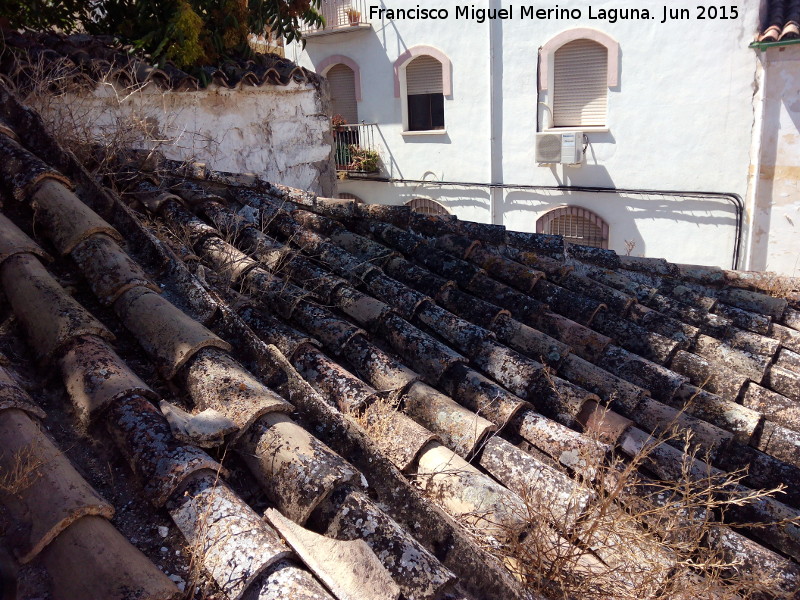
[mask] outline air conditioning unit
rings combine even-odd
[[[583,163],[583,132],[560,132],[558,133],[537,133],[535,143],[535,161],[540,164],[560,164],[573,165]]]

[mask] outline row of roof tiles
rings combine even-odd
[[[18,200],[30,204],[57,254],[72,257],[98,298],[111,308],[168,379],[177,378],[199,415],[212,410],[234,424],[233,442],[282,515],[338,539],[362,536],[406,597],[439,597],[455,583],[477,595],[512,597],[521,591],[463,531],[412,490],[408,477],[419,481],[442,510],[494,540],[522,528],[520,492],[531,486],[552,491],[564,515],[581,514],[590,500],[558,465],[582,472],[581,451],[633,453],[650,443],[649,433],[677,422],[693,431],[719,468],[753,465],[747,483],[756,486],[792,481],[784,503],[768,498],[732,516],[772,523],[798,514],[796,425],[790,417],[797,398],[785,397],[774,359],[792,348],[795,312],[787,301],[751,291],[712,288],[705,282],[716,274],[660,262],[634,261],[587,248],[563,246],[562,239],[410,214],[407,209],[330,201],[267,185],[258,190],[219,186],[219,177],[194,186],[176,177],[169,193],[143,181],[132,196],[205,260],[220,288],[207,290],[132,213],[43,140],[35,118],[6,96],[5,180]],[[3,272],[9,301],[42,359],[58,357],[79,416],[104,419],[143,480],[150,501],[167,507],[190,541],[198,536],[197,517],[211,484],[197,473],[215,473],[203,451],[178,444],[165,420],[147,399],[152,397],[108,345],[107,330],[59,290],[40,263],[45,251],[4,222]],[[796,525],[782,522],[750,531],[764,546],[724,526],[715,543],[779,578],[777,593],[789,597],[797,587],[800,538]],[[717,394],[691,388],[692,376],[674,370],[679,359],[714,376],[728,362],[747,365],[746,379]],[[233,578],[224,569],[247,563],[229,542],[205,565],[231,597],[238,597],[254,578]],[[684,461],[681,449],[662,445],[651,457],[650,475],[669,480]],[[784,423],[738,403],[751,387],[789,410],[779,411]],[[583,556],[586,569],[620,560],[608,547]],[[552,523],[548,535],[560,545],[571,525],[569,519]],[[186,509],[196,520],[176,518],[184,488],[197,504]],[[60,165],[80,183],[80,199],[70,189],[72,182],[41,158]],[[293,406],[313,427],[313,436],[285,414]],[[365,482],[400,525],[359,490]],[[114,385],[89,372],[111,363]],[[798,375],[790,353],[781,365],[790,382]],[[234,285],[244,294],[233,307],[222,298]],[[230,494],[240,524],[250,509]],[[775,319],[782,322],[784,341],[771,343]],[[508,441],[520,436],[537,450],[527,453]],[[90,210],[83,201],[105,210],[115,227]],[[254,369],[252,373],[231,355],[232,344]],[[695,417],[677,410],[699,393],[703,402],[688,404]],[[386,398],[399,403],[400,411],[379,411]],[[363,431],[352,427],[352,413],[363,413]],[[122,230],[136,260],[121,250]],[[720,273],[730,283],[748,279],[733,273]],[[635,586],[641,574],[629,573],[625,584]],[[156,441],[143,434],[149,429],[164,432]],[[669,283],[684,272],[683,289]],[[82,394],[68,382],[82,382],[88,391]],[[710,468],[695,460],[698,477]]]
[[[168,379],[179,376],[198,411],[216,410],[233,423],[236,431],[231,440],[282,513],[302,525],[316,512],[326,510],[330,538],[355,536],[365,539],[397,583],[391,584],[409,598],[457,597],[452,590],[456,577],[360,490],[368,484],[360,472],[285,415],[292,407],[229,355],[231,346],[163,297],[118,244],[120,233],[77,199],[64,176],[50,177],[47,169],[10,136],[3,140],[6,159],[6,181],[17,187],[15,196],[29,203],[48,222],[47,235],[59,254],[73,257],[100,301],[109,304]],[[147,399],[154,396],[108,346],[111,333],[60,288],[39,262],[47,255],[6,219],[2,229],[3,263],[0,267],[11,307],[39,358],[47,362],[58,360],[77,413],[89,421],[102,419],[144,484],[145,495],[157,506],[166,506],[189,542],[208,546],[203,564],[230,597],[237,598],[254,584],[269,598],[310,591],[317,597],[328,597],[313,579],[299,578],[293,590],[273,589],[275,572],[283,572],[286,550],[275,543],[275,533],[223,485],[215,482],[219,467],[199,449],[177,443],[165,420]],[[496,488],[499,500],[511,494],[472,467],[472,474],[463,489]],[[220,505],[232,513],[209,530],[202,527],[203,511]],[[455,455],[430,437],[429,460],[432,469]],[[343,564],[335,571],[338,579],[329,589],[346,584],[348,568],[364,566]],[[451,531],[447,535],[476,555],[482,554],[476,546]],[[315,393],[306,384],[287,394],[300,393],[308,403]],[[250,545],[240,535],[257,527],[262,531]],[[293,530],[297,539],[304,539],[303,531]],[[253,581],[262,571],[269,574],[257,582]],[[152,239],[152,249],[164,248]]]
[[[762,31],[757,38],[757,42],[770,42],[785,41],[800,38],[800,2],[796,0],[768,0],[766,8],[766,17]]]
[[[160,88],[176,91],[194,91],[212,84],[231,89],[249,86],[277,85],[284,86],[294,83],[319,85],[319,76],[276,54],[256,54],[250,59],[229,59],[215,67],[202,67],[203,77],[199,78],[189,74],[168,62],[155,66],[109,36],[92,36],[84,34],[65,35],[52,32],[43,33],[3,31],[3,41],[8,50],[0,58],[0,71],[12,85],[29,86],[32,75],[54,75],[53,80],[60,81],[65,88],[77,85],[92,89],[102,81],[112,81],[124,86],[152,83]]]

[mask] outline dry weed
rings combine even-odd
[[[703,477],[698,478],[690,436],[684,438],[684,460],[680,477],[673,481],[654,481],[641,474],[652,453],[659,445],[674,442],[678,435],[674,430],[655,438],[630,460],[616,457],[607,462],[597,462],[597,455],[584,458],[593,462],[594,477],[575,480],[572,499],[554,499],[535,487],[517,490],[525,506],[524,520],[528,535],[507,535],[508,543],[499,545],[492,541],[480,540],[492,552],[499,556],[530,593],[531,597],[633,600],[665,600],[683,598],[743,599],[772,593],[774,585],[763,573],[744,572],[737,561],[730,561],[719,549],[708,546],[709,537],[721,524],[727,508],[753,503],[776,494],[780,489],[737,491],[744,472],[720,474],[711,470]],[[588,493],[592,499],[579,514],[565,513],[564,506],[581,506],[580,497]],[[759,527],[767,524],[741,523],[736,526]],[[560,538],[552,536],[553,529],[559,532]]]
[[[28,489],[41,475],[41,469],[45,464],[36,453],[32,445],[28,445],[23,447],[12,456],[12,467],[7,471],[0,473],[0,492],[16,496]]]

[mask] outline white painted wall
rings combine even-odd
[[[101,85],[89,96],[73,96],[64,101],[87,122],[91,123],[101,142],[114,143],[115,136],[123,138],[127,145],[154,145],[170,159],[202,161],[211,169],[242,173],[253,173],[267,180],[327,195],[334,192],[335,170],[332,161],[332,141],[328,112],[327,84],[321,92],[311,84],[290,83],[286,86],[241,87],[233,90],[216,86],[198,91],[165,92],[150,84],[141,91],[127,95],[111,85]]]
[[[478,7],[516,7],[515,19],[495,22],[455,21],[455,0],[432,0],[419,4],[426,8],[448,7],[452,16],[446,21],[372,20],[372,29],[309,38],[304,52],[295,44],[286,54],[310,69],[336,53],[352,58],[361,69],[362,100],[359,104],[359,119],[379,124],[385,175],[397,179],[486,183],[491,181],[490,58],[495,53],[497,143],[500,161],[495,171],[495,183],[525,186],[581,186],[724,192],[746,197],[754,121],[754,90],[758,57],[748,46],[758,28],[758,2],[735,2],[740,16],[735,20],[696,20],[697,2],[682,0],[662,4],[627,0],[560,0],[559,8],[581,8],[585,17],[578,20],[522,20],[519,15],[520,4],[503,0],[484,0],[471,3]],[[507,189],[495,197],[494,218],[487,188],[368,182],[340,180],[338,190],[356,194],[368,202],[396,204],[418,196],[437,200],[464,219],[502,223],[517,230],[534,231],[536,219],[552,208],[570,203],[589,208],[610,223],[610,248],[623,253],[626,239],[637,242],[633,254],[664,257],[674,261],[730,267],[735,234],[734,206],[722,200],[690,198],[666,194],[614,195],[564,194],[541,190]],[[608,131],[590,133],[587,161],[580,167],[540,167],[533,162],[537,112],[537,50],[554,35],[574,27],[593,27],[618,40],[621,50],[619,86],[609,89]],[[401,100],[394,97],[392,64],[401,53],[415,45],[432,45],[446,54],[453,63],[453,95],[445,100],[446,135],[402,136]],[[594,10],[651,7],[655,19],[611,23],[587,19],[589,3]],[[664,5],[690,8],[692,20],[660,23]],[[390,8],[410,8],[414,3],[386,0],[379,5]],[[495,47],[490,49],[490,27],[495,27]],[[548,101],[546,91],[538,99]]]
[[[800,45],[768,49],[759,55],[763,63],[764,84],[760,140],[757,159],[752,168],[754,205],[752,213],[752,236],[750,254],[751,268],[774,271],[794,276],[800,275]]]

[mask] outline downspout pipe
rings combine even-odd
[[[736,218],[734,247],[732,254],[732,269],[736,270],[740,268],[742,239],[744,228],[744,202],[741,196],[737,193],[697,191],[671,190],[662,190],[635,188],[596,187],[586,186],[557,186],[514,184],[497,184],[472,182],[417,180],[375,177],[350,177],[354,179],[391,183],[405,183],[429,185],[508,189],[523,190],[537,190],[618,194],[657,195],[714,199],[727,201],[734,206]]]
[[[496,19],[490,21],[489,32],[489,76],[490,104],[489,109],[490,115],[490,153],[489,157],[491,186],[489,190],[490,202],[490,223],[495,224],[502,224],[499,208],[503,201],[503,140],[503,41],[502,20]],[[491,0],[490,4],[493,9],[500,9],[500,0]]]

